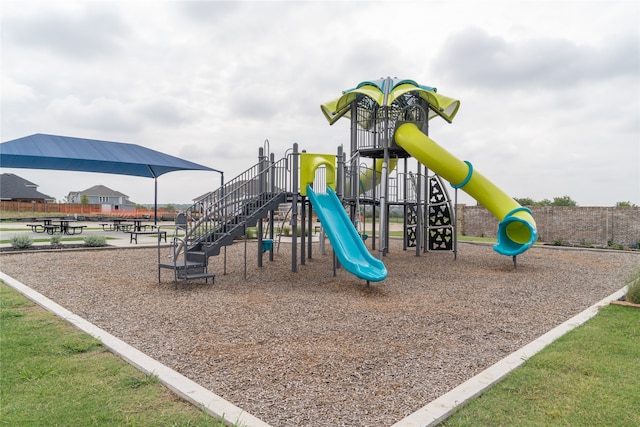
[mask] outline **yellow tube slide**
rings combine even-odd
[[[379,185],[382,179],[382,169],[384,161],[383,159],[375,159],[375,168],[367,168],[364,172],[360,173],[359,180],[359,191],[361,195],[373,188],[374,178],[375,175],[375,179],[376,185]],[[397,158],[389,158],[388,173],[391,173],[395,168],[397,164]],[[346,184],[349,185],[349,181],[347,180]]]
[[[440,146],[425,134],[413,123],[400,124],[395,133],[395,140],[398,145],[435,173],[451,183],[454,188],[460,188],[489,210],[494,216],[500,220],[498,232],[498,244],[494,246],[494,250],[504,255],[514,256],[524,252],[535,243],[537,236],[536,224],[529,209],[523,207],[481,174],[473,170],[471,163],[459,159]]]

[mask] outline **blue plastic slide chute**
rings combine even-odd
[[[329,186],[326,193],[315,193],[310,185],[306,187],[307,195],[327,235],[335,253],[342,266],[348,271],[361,279],[373,282],[382,281],[387,277],[387,270],[382,261],[371,255],[345,211],[334,191]]]

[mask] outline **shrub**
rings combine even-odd
[[[630,277],[627,282],[628,289],[626,295],[626,300],[635,304],[640,304],[640,268],[638,268]]]
[[[302,233],[303,233],[302,227],[298,226],[298,227],[296,230],[296,234],[298,237],[302,237]],[[304,235],[307,236],[309,235],[309,230],[306,226],[304,229]]]
[[[106,238],[105,236],[93,235],[89,235],[84,238],[85,245],[91,247],[99,247],[106,246]]]
[[[581,239],[579,246],[580,246],[588,248],[593,248],[594,246],[595,245],[591,242],[585,239]]]
[[[56,247],[60,245],[61,241],[61,237],[59,234],[55,234],[51,236],[50,242],[52,246]]]
[[[18,249],[26,249],[31,247],[33,243],[33,241],[30,236],[29,236],[25,234],[17,234],[19,235],[14,235],[11,239],[11,244],[13,248]]]
[[[284,226],[282,229],[282,234],[287,237],[291,235],[291,228],[287,226]]]

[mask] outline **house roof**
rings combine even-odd
[[[118,191],[109,188],[103,185],[96,185],[81,191],[75,191],[71,193],[76,193],[82,195],[93,196],[116,197],[123,197],[128,198],[128,196]]]
[[[0,199],[5,200],[12,200],[16,199],[27,200],[55,200],[55,198],[37,191],[37,185],[17,175],[10,173],[4,173],[0,175]]]

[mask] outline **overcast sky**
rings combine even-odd
[[[431,121],[430,137],[513,196],[539,200],[568,195],[582,206],[612,206],[620,200],[640,204],[640,10],[637,1],[355,1],[288,1],[230,2],[208,1],[61,1],[1,0],[1,142],[37,133],[43,133],[134,143],[224,171],[226,181],[255,164],[259,147],[266,146],[280,159],[294,141],[309,152],[335,153],[338,145],[349,146],[349,128],[345,119],[329,127],[318,106],[364,81],[388,76],[411,79],[461,101],[460,111],[451,125],[438,118]],[[69,193],[101,184],[126,194],[136,203],[153,203],[152,179],[99,174],[2,168],[38,184],[39,191],[61,200]],[[219,186],[219,174],[207,172],[173,172],[158,178],[159,204],[184,203]],[[461,194],[461,202],[476,203]]]

